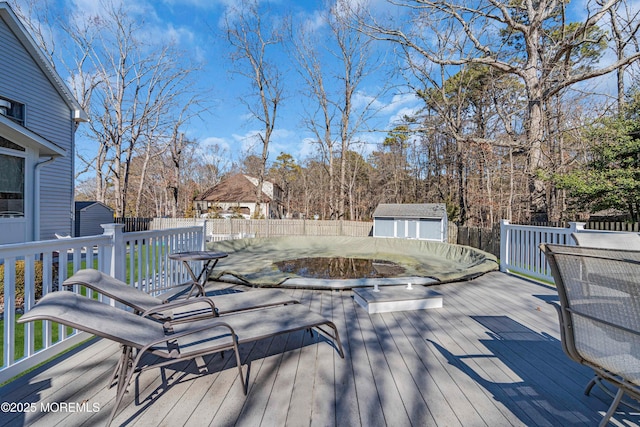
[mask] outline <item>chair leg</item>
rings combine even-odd
[[[609,420],[613,415],[619,404],[622,399],[624,392],[621,388],[619,388],[613,401],[607,412],[603,418],[599,425],[599,427],[604,427],[608,424]]]
[[[593,388],[596,384],[599,379],[598,375],[595,375],[589,382],[585,388],[584,393],[584,394],[588,396]]]
[[[327,325],[332,328],[334,333],[332,337],[334,341],[335,344],[337,344],[339,354],[342,359],[344,359],[344,353],[338,330],[336,326],[333,322],[327,322]]]
[[[120,357],[117,363],[109,380],[109,388],[113,388],[114,382],[118,377],[120,371],[124,363],[130,363],[132,354],[131,349],[126,346],[121,345],[122,352]]]
[[[131,360],[131,350],[128,346],[129,350],[129,354],[127,356],[126,361],[123,365],[118,377],[118,387],[116,397],[112,411],[106,425],[109,426],[113,420],[122,401],[127,391],[128,386],[134,374],[142,356],[143,352],[139,351],[134,360]]]
[[[117,378],[117,393],[119,393],[122,387],[126,388],[127,385],[123,383],[126,376],[132,365],[131,354],[132,356],[132,351],[130,347],[124,345],[123,354],[121,355],[121,359],[118,365],[119,369],[115,372],[114,379]]]
[[[238,367],[240,380],[242,382],[243,392],[246,397],[248,390],[248,370],[246,379],[243,373],[241,361],[237,342],[237,338],[238,337],[234,336],[233,349],[236,358],[236,362]]]
[[[324,323],[328,326],[333,329],[333,335],[324,329],[320,325],[315,327],[329,337],[333,339],[334,343],[334,346],[336,346],[339,353],[340,357],[344,359],[344,353],[341,341],[339,335],[338,330],[334,323],[329,321],[329,322]]]

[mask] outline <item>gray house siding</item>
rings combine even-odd
[[[47,76],[2,19],[0,19],[0,91],[0,95],[25,105],[25,127],[30,130],[66,150],[67,154],[42,168],[40,176],[40,212],[35,214],[40,216],[40,239],[54,238],[54,233],[71,234],[73,215],[74,127],[73,112]]]

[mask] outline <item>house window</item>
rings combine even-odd
[[[24,217],[24,208],[25,166],[25,158],[7,154],[3,149],[0,153],[0,218]]]
[[[4,115],[20,125],[24,126],[25,118],[25,105],[5,98],[0,97],[0,115]]]

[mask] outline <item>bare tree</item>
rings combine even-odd
[[[637,36],[640,30],[640,10],[633,7],[627,0],[623,0],[618,2],[612,7],[608,9],[610,21],[612,38],[614,44],[613,48],[619,61],[629,54],[629,49],[637,51],[636,52],[640,51],[640,41]],[[624,82],[626,66],[622,66],[616,70],[617,76],[617,103],[619,113],[624,110],[625,92],[625,84]]]
[[[182,54],[171,41],[157,40],[149,37],[144,20],[120,2],[102,0],[100,13],[93,15],[84,14],[79,10],[69,11],[66,22],[60,17],[49,23],[62,31],[66,54],[62,58],[50,40],[54,40],[42,33],[44,27],[32,26],[41,35],[36,38],[49,54],[66,68],[74,91],[81,104],[91,117],[87,136],[99,143],[95,156],[77,156],[85,166],[83,171],[95,171],[96,200],[107,203],[108,193],[113,192],[116,215],[123,216],[131,210],[127,208],[132,160],[137,155],[150,156],[152,151],[156,153],[175,129],[201,110],[201,99],[191,94],[192,74],[198,69],[185,62]],[[139,184],[144,185],[144,177]]]
[[[354,136],[363,130],[367,122],[375,112],[372,108],[379,94],[372,95],[363,107],[354,107],[354,98],[366,78],[378,68],[372,53],[371,39],[358,29],[358,23],[349,7],[347,0],[340,0],[328,6],[322,17],[328,33],[313,32],[303,22],[292,31],[294,55],[306,84],[305,93],[312,93],[314,108],[306,113],[305,122],[315,136],[327,165],[329,180],[329,202],[330,216],[335,219],[341,218],[345,215],[348,190],[347,155],[355,141]],[[339,167],[335,164],[338,159]]]
[[[581,57],[584,48],[606,42],[603,29],[609,12],[620,0],[609,0],[599,3],[587,2],[587,18],[582,22],[566,23],[566,3],[553,0],[531,1],[469,0],[404,0],[391,2],[413,14],[411,29],[405,32],[403,28],[380,24],[373,20],[367,27],[375,38],[392,41],[436,64],[456,67],[468,64],[484,64],[521,79],[526,89],[527,97],[526,135],[532,215],[544,218],[547,211],[544,182],[539,174],[545,167],[543,148],[545,135],[544,116],[544,100],[579,82],[610,73],[640,58],[640,52],[626,52],[614,61],[605,65],[596,64],[597,58]]]
[[[276,60],[271,57],[271,51],[277,49],[283,39],[280,29],[271,21],[271,27],[264,23],[265,11],[261,10],[256,0],[241,0],[225,16],[226,32],[227,38],[233,49],[230,60],[235,64],[234,72],[244,77],[250,82],[252,90],[250,97],[239,98],[247,107],[252,117],[262,124],[263,128],[257,135],[261,144],[261,162],[256,190],[256,215],[260,211],[259,207],[262,199],[262,189],[265,175],[269,146],[275,126],[278,110],[283,100],[284,86],[284,78],[277,64]]]

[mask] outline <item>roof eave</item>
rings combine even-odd
[[[55,157],[67,155],[67,151],[63,148],[22,126],[14,122],[10,119],[1,115],[0,116],[0,135],[6,135],[7,139],[8,139],[15,143],[38,150],[40,156],[53,156]]]

